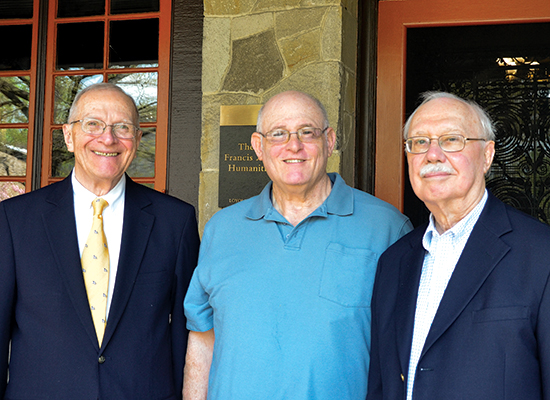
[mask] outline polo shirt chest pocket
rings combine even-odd
[[[320,297],[347,307],[370,307],[372,293],[378,258],[377,254],[368,249],[362,248],[350,248],[337,243],[330,243],[327,248],[321,274],[319,293]]]

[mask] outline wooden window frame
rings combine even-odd
[[[19,182],[24,184],[26,192],[32,190],[34,162],[36,110],[36,98],[37,60],[39,36],[40,19],[39,0],[34,0],[33,7],[33,17],[26,19],[0,19],[0,26],[28,25],[32,25],[31,60],[30,70],[0,71],[0,76],[4,77],[27,76],[30,78],[28,119],[27,123],[10,123],[8,124],[0,123],[0,129],[14,128],[18,129],[27,129],[27,146],[26,169],[25,176],[0,176],[0,182]]]
[[[164,192],[166,188],[168,141],[170,66],[171,40],[171,0],[160,0],[159,12],[154,12],[130,14],[109,14],[109,0],[106,1],[106,11],[104,15],[87,17],[69,18],[57,18],[57,0],[50,0],[48,12],[47,47],[44,111],[44,120],[42,140],[42,157],[40,179],[40,185],[44,186],[63,179],[51,176],[52,164],[52,134],[55,129],[62,129],[62,125],[53,122],[55,87],[56,76],[80,75],[84,74],[99,75],[106,81],[109,74],[148,72],[158,72],[157,103],[157,117],[155,123],[143,123],[141,127],[156,127],[155,172],[153,177],[136,177],[131,179],[146,184],[154,184],[155,189]],[[152,68],[108,68],[109,35],[110,21],[148,19],[146,18],[159,18],[159,42],[158,67]],[[57,27],[59,23],[88,22],[103,21],[105,29],[103,55],[104,68],[69,71],[55,69],[57,49]]]

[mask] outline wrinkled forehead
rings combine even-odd
[[[439,135],[447,133],[460,133],[468,135],[472,134],[476,134],[480,132],[481,126],[479,119],[472,107],[465,103],[453,99],[443,98],[435,99],[419,107],[412,119],[409,131],[409,136],[416,135],[430,136],[435,134]]]
[[[108,89],[97,89],[84,93],[78,100],[76,104],[75,114],[80,118],[87,116],[86,114],[102,108],[110,108],[109,105],[116,104],[117,108],[125,113],[136,124],[139,119],[138,111],[135,104],[129,96],[116,90]]]

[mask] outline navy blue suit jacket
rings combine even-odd
[[[550,272],[550,228],[526,215],[504,204],[489,193],[489,198],[472,232],[453,273],[436,314],[421,354],[415,379],[413,400],[497,400],[534,400],[550,398],[550,290],[548,283]],[[427,226],[422,226],[405,236],[388,249],[380,258],[373,294],[372,349],[367,400],[400,400],[406,398],[407,379],[417,295],[425,251],[421,241]]]
[[[0,203],[0,360],[0,399],[54,399],[58,400],[95,399],[131,400],[180,399],[187,335],[182,307],[185,293],[197,259],[199,242],[194,209],[188,204],[135,183],[127,178],[123,228],[119,262],[112,303],[103,343],[99,348],[88,304],[81,268],[77,239],[71,179],[63,181],[33,192]],[[10,339],[11,343],[11,360],[9,364],[9,384],[6,383]]]

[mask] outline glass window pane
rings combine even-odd
[[[33,0],[2,0],[0,3],[0,18],[5,19],[24,19],[33,17]]]
[[[75,23],[59,24],[57,28],[57,64],[56,68],[60,70],[69,69],[82,69],[103,68],[103,54],[104,26],[104,22],[85,22],[83,23]]]
[[[2,38],[2,54],[0,57],[0,70],[30,70],[31,61],[32,37],[32,25],[17,25],[15,26],[0,26],[0,38]]]
[[[26,171],[27,147],[28,129],[0,129],[0,176],[26,176]]]
[[[68,151],[65,144],[63,133],[62,129],[55,129],[52,134],[52,167],[51,176],[55,178],[64,177],[68,176],[74,166],[74,154]]]
[[[109,75],[108,81],[116,84],[122,88],[126,93],[132,96],[138,108],[141,122],[155,122],[157,115],[157,95],[158,73],[154,72],[149,73],[117,74]]]
[[[156,139],[156,128],[142,128],[143,132],[141,141],[139,145],[136,157],[130,166],[127,171],[130,177],[154,177],[155,171],[155,161]]]
[[[68,122],[68,118],[69,110],[77,93],[89,85],[102,82],[102,75],[93,75],[89,76],[83,75],[78,75],[74,76],[59,76],[55,78],[55,92],[54,115],[54,124],[62,124]]]
[[[20,182],[0,182],[0,201],[25,193],[25,185]]]
[[[141,67],[158,66],[159,25],[158,19],[145,19],[141,20],[113,21],[110,24],[109,67],[113,68],[120,67]]]
[[[105,14],[105,0],[58,0],[58,18],[71,17],[92,16]]]
[[[23,76],[19,77],[0,77],[0,123],[27,123],[28,121],[29,92],[30,78],[27,76]]]
[[[154,12],[159,11],[159,0],[111,0],[111,14],[131,13]]]

